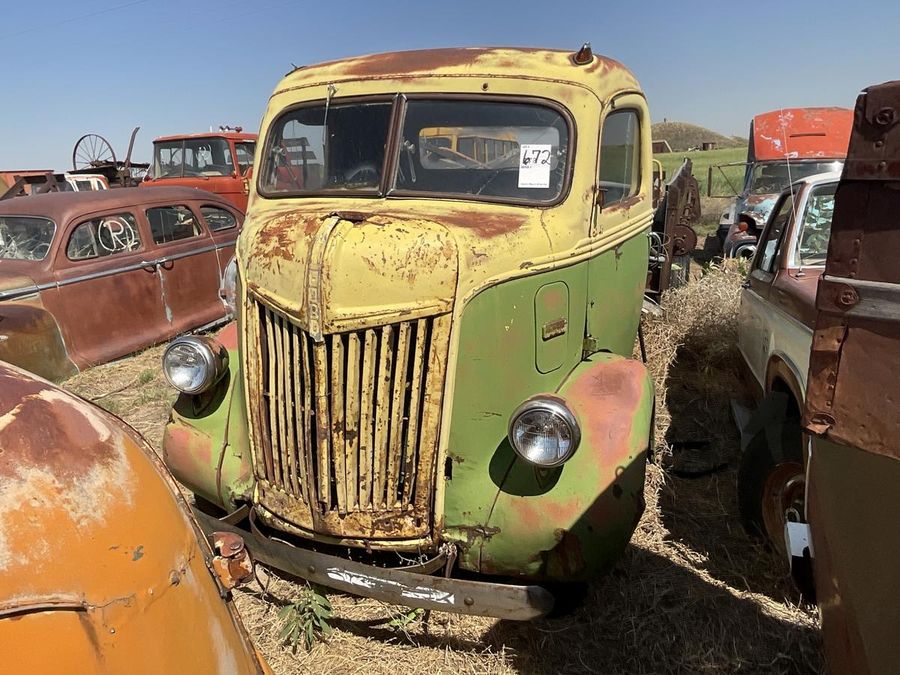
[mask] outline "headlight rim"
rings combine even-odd
[[[224,347],[213,338],[206,336],[187,335],[176,338],[166,348],[162,357],[162,369],[164,377],[170,386],[183,394],[192,395],[198,395],[207,391],[217,384],[228,370],[228,354]],[[188,345],[200,354],[204,362],[206,370],[202,381],[198,386],[191,388],[184,388],[176,384],[170,376],[167,361],[168,357],[173,349],[183,345]]]
[[[514,411],[510,417],[507,428],[507,437],[516,455],[534,467],[550,469],[560,467],[571,459],[579,448],[582,436],[580,423],[574,412],[561,397],[548,394],[538,394],[523,401]],[[567,424],[571,431],[571,448],[567,455],[552,463],[538,463],[527,457],[516,445],[514,433],[515,424],[525,414],[536,410],[548,411],[559,417]]]

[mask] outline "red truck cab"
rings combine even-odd
[[[249,188],[249,179],[253,164],[257,135],[235,131],[215,132],[160,137],[154,140],[153,163],[141,187],[160,186],[182,186],[198,188],[221,195],[242,212],[246,211]]]

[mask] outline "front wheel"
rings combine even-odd
[[[738,475],[738,493],[740,513],[745,526],[752,533],[765,536],[774,549],[780,553],[785,554],[784,528],[788,519],[799,520],[804,516],[805,479],[802,454],[802,434],[798,420],[789,418],[783,423],[780,436],[780,448],[770,448],[771,435],[761,431],[747,448],[743,456]]]

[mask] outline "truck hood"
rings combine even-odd
[[[459,269],[458,248],[455,239],[448,228],[432,220],[395,215],[377,215],[354,212],[311,213],[289,210],[246,225],[239,239],[238,251],[243,283],[250,293],[283,312],[314,336],[363,328],[443,313],[451,309],[456,290]]]

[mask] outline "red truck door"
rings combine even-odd
[[[837,190],[827,265],[818,286],[816,327],[811,354],[804,425],[812,437],[808,469],[807,515],[810,524],[817,597],[821,612],[826,656],[830,672],[867,673],[900,671],[900,651],[895,647],[900,617],[900,368],[900,85],[896,82],[868,88],[858,99],[848,158]]]

